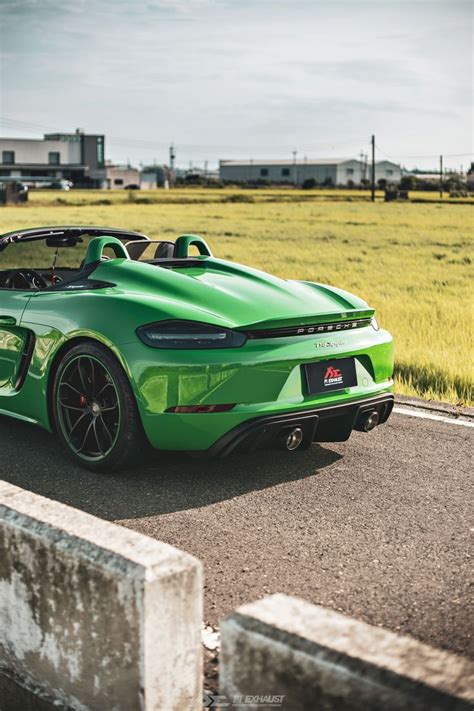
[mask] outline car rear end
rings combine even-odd
[[[392,409],[393,343],[389,333],[378,327],[371,309],[320,315],[310,323],[270,323],[265,326],[241,328],[236,331],[246,337],[244,343],[236,347],[164,348],[152,349],[138,343],[126,358],[141,365],[135,377],[138,388],[138,400],[146,433],[152,445],[159,449],[204,451],[221,456],[237,451],[268,447],[300,449],[310,446],[313,441],[345,441],[355,428],[366,432],[387,420]]]

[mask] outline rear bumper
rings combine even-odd
[[[323,409],[345,404],[350,404],[389,393],[392,386],[393,360],[393,346],[390,334],[382,330],[376,331],[370,326],[327,340],[326,333],[316,337],[261,339],[250,340],[243,348],[193,351],[153,349],[139,342],[122,347],[122,362],[132,364],[130,375],[146,436],[153,447],[160,450],[206,452],[241,425],[261,418],[314,412],[319,416]],[[308,390],[304,366],[311,363],[354,356],[356,369],[357,385],[313,395]],[[233,404],[230,411],[219,413],[177,413],[169,410],[176,406]],[[324,430],[320,422],[318,438]]]
[[[243,422],[226,433],[207,450],[211,456],[223,457],[237,451],[251,451],[262,448],[277,446],[283,433],[297,427],[302,429],[304,437],[299,449],[306,449],[314,442],[327,442],[344,441],[348,439],[353,429],[357,427],[364,413],[376,410],[379,416],[379,425],[385,423],[393,410],[394,396],[388,392],[384,394],[347,403],[266,416],[260,416]]]

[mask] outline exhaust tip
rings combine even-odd
[[[288,432],[288,431],[283,434],[283,444],[284,448],[288,451],[293,451],[297,449],[301,444],[303,440],[304,436],[303,431],[300,427],[296,427]]]
[[[371,412],[366,414],[365,414],[361,422],[363,431],[368,432],[375,428],[380,422],[380,417],[378,412],[375,410]]]

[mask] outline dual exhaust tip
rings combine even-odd
[[[364,412],[359,416],[356,427],[357,430],[365,432],[368,432],[375,428],[380,422],[380,416],[378,411],[374,409],[374,410]]]
[[[303,431],[301,427],[296,427],[284,430],[281,434],[280,437],[282,448],[288,451],[293,451],[297,449],[302,444],[304,437]]]
[[[303,442],[305,436],[302,428],[298,426],[294,427],[286,428],[281,431],[279,435],[279,444],[281,448],[287,451],[294,451],[298,449]],[[380,413],[376,409],[367,411],[361,413],[354,428],[360,431],[368,432],[375,428],[380,422]]]

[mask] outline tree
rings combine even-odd
[[[406,175],[401,178],[400,183],[400,189],[405,190],[415,190],[417,186],[417,181],[415,177],[410,175]]]

